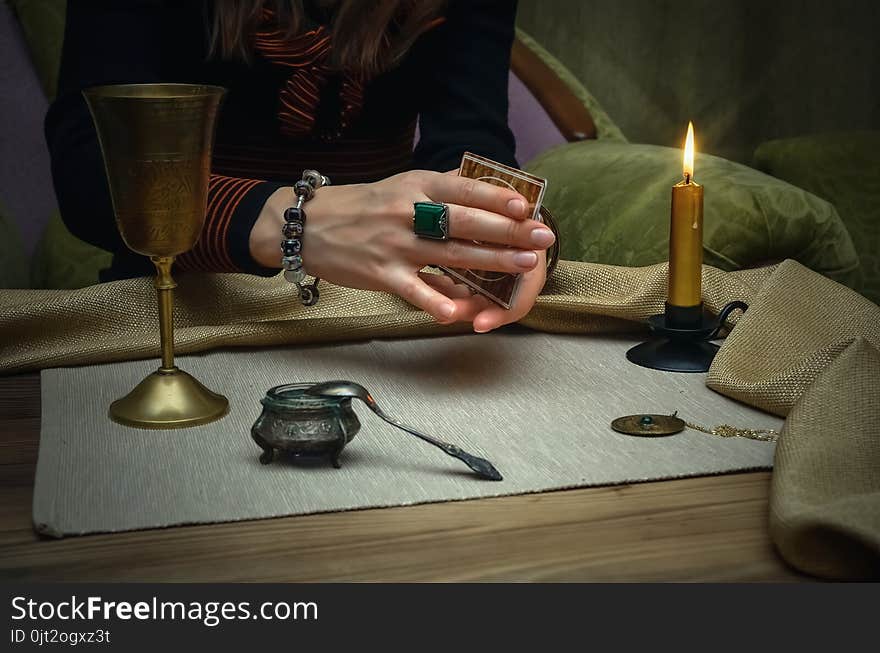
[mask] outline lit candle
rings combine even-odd
[[[668,304],[673,307],[684,308],[698,308],[701,303],[702,233],[703,213],[703,187],[693,182],[694,166],[694,142],[693,125],[689,122],[684,151],[683,162],[684,180],[672,187],[671,216],[669,254]]]

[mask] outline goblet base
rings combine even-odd
[[[228,411],[228,400],[222,395],[212,392],[189,374],[174,367],[167,370],[161,368],[148,376],[124,397],[112,403],[109,409],[109,416],[113,421],[126,426],[148,429],[169,429],[190,427],[205,424],[222,418]]]

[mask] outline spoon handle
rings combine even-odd
[[[389,416],[381,410],[372,397],[368,397],[367,404],[375,414],[385,421],[437,447],[449,455],[462,461],[480,476],[490,480],[503,480],[502,474],[487,460],[466,452],[459,447],[427,435]]]

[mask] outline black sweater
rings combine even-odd
[[[369,81],[362,93],[362,108],[340,126],[340,74],[320,81],[313,131],[292,136],[279,115],[281,91],[289,84],[292,70],[257,52],[251,64],[209,60],[203,3],[150,0],[126,1],[69,1],[58,93],[45,121],[55,189],[64,223],[81,239],[115,253],[114,263],[103,279],[150,273],[147,259],[128,252],[117,231],[96,133],[80,90],[93,85],[120,83],[178,82],[215,84],[228,88],[218,123],[206,224],[196,250],[179,258],[182,268],[221,271],[275,272],[257,267],[248,253],[248,235],[266,199],[279,185],[290,185],[306,167],[318,169],[338,184],[372,181],[412,167],[442,171],[457,167],[463,151],[470,150],[514,166],[514,139],[507,125],[507,87],[516,0],[450,0],[443,22],[422,35],[399,66]],[[421,138],[413,152],[413,132],[417,118]]]

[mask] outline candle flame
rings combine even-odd
[[[683,161],[683,169],[685,180],[689,182],[692,180],[694,173],[694,136],[693,123],[689,122],[684,150]]]

